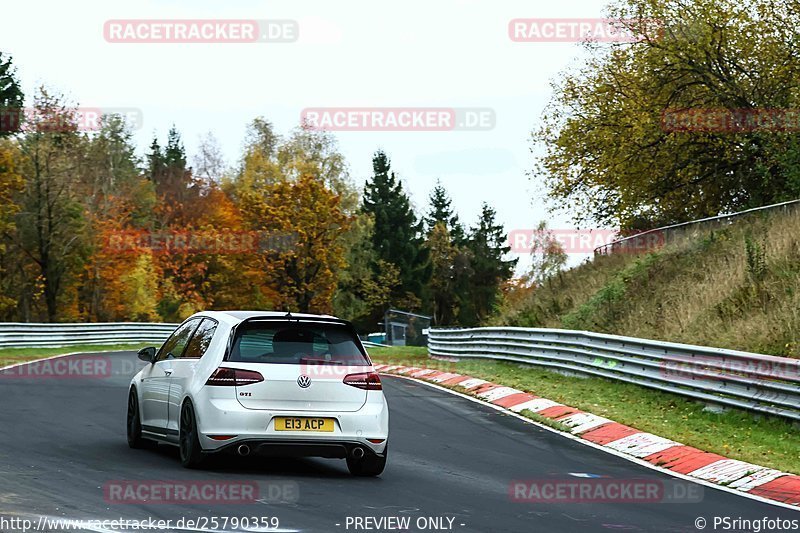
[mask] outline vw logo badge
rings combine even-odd
[[[302,388],[307,388],[311,385],[311,381],[309,377],[306,375],[300,375],[297,380],[298,385]]]

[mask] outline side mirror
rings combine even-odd
[[[138,358],[143,361],[150,363],[154,363],[156,355],[156,347],[146,347],[138,350]]]

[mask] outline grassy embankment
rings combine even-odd
[[[492,320],[495,325],[576,329],[732,349],[796,358],[800,357],[800,210],[748,216],[724,227],[708,228],[693,227],[665,246],[647,253],[602,256],[554,277],[542,287],[502,308]]]

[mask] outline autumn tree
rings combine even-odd
[[[523,277],[526,282],[535,286],[539,286],[560,271],[565,265],[567,261],[567,255],[562,244],[558,240],[552,231],[548,229],[546,221],[540,221],[532,236],[531,248],[529,252],[531,256],[531,264],[527,273]]]
[[[154,184],[158,201],[156,205],[157,222],[164,227],[191,226],[198,217],[202,218],[202,212],[196,204],[205,197],[206,193],[213,184],[195,175],[187,163],[187,157],[180,133],[174,125],[168,132],[166,145],[162,148],[157,139],[153,140],[150,151],[147,156],[147,165],[146,173]]]
[[[241,168],[236,179],[226,185],[226,190],[242,212],[244,227],[249,230],[262,232],[269,243],[269,235],[276,235],[278,246],[266,248],[254,256],[248,269],[253,275],[253,282],[261,288],[259,297],[266,307],[302,311],[332,312],[334,298],[341,279],[340,271],[346,266],[345,249],[346,237],[351,221],[343,197],[337,190],[346,192],[347,174],[334,145],[322,138],[307,136],[305,131],[295,130],[287,140],[274,133],[272,125],[264,119],[256,119],[250,126]]]
[[[242,205],[243,215],[264,237],[266,244],[272,235],[275,244],[265,248],[252,258],[255,262],[254,271],[260,273],[258,283],[266,285],[273,290],[263,295],[273,308],[304,312],[331,312],[333,298],[337,285],[337,271],[345,265],[344,252],[340,238],[341,233],[348,227],[348,218],[341,210],[339,197],[318,180],[310,176],[303,176],[295,180],[283,179],[256,191],[244,191]]]
[[[67,105],[60,96],[51,95],[46,89],[41,89],[34,98],[33,115],[25,125],[25,134],[20,143],[22,158],[20,168],[25,184],[19,200],[20,210],[16,217],[16,234],[13,239],[14,249],[34,265],[40,282],[48,321],[55,321],[60,318],[58,305],[66,282],[80,269],[83,262],[85,242],[81,238],[85,228],[79,177],[82,171],[82,145],[84,141],[77,130],[74,108]],[[30,316],[34,305],[33,294],[22,294],[23,304],[28,310],[25,314]]]
[[[212,132],[208,132],[200,138],[198,150],[193,159],[193,170],[195,175],[208,183],[221,183],[227,169],[224,156],[218,140]]]
[[[8,269],[14,269],[15,256],[9,253],[8,246],[13,240],[15,231],[14,216],[20,211],[15,199],[23,186],[23,180],[18,170],[20,158],[19,148],[14,141],[0,138],[0,319],[9,320],[17,303],[14,292],[18,286],[8,275]]]
[[[22,108],[24,96],[17,79],[15,70],[9,57],[0,52],[0,316],[7,315],[16,303],[12,295],[8,277],[4,273],[4,265],[8,258],[6,254],[8,241],[14,231],[14,216],[20,208],[15,201],[15,196],[24,184],[18,169],[20,156],[18,146],[15,141],[4,139],[18,131],[19,112]]]
[[[109,249],[109,242],[117,235],[127,230],[141,230],[150,227],[156,200],[154,185],[141,174],[131,129],[122,117],[111,115],[102,117],[100,130],[85,142],[85,161],[80,181],[86,222],[87,260],[80,279],[80,313],[88,319],[104,321],[124,320],[131,316],[125,281],[135,268],[139,273],[150,272],[143,265],[142,260],[131,254],[120,254],[117,250]],[[143,287],[153,287],[150,279],[143,282]],[[155,291],[149,298],[156,298]],[[144,316],[137,311],[136,316]]]
[[[337,141],[330,132],[316,130],[300,126],[294,129],[288,138],[278,146],[276,157],[283,175],[290,178],[296,178],[302,176],[310,176],[320,181],[330,190],[340,197],[341,206],[350,215],[357,210],[359,201],[358,192],[351,181],[346,161],[339,149]]]
[[[146,174],[155,188],[156,202],[153,211],[153,220],[147,231],[156,236],[182,234],[188,239],[201,236],[210,239],[240,231],[237,208],[233,207],[218,183],[212,179],[196,175],[188,165],[186,151],[179,131],[174,125],[168,132],[166,144],[162,147],[156,138],[152,143],[147,158]],[[187,249],[176,246],[159,252],[153,257],[160,277],[158,312],[165,320],[176,321],[200,310],[214,307],[216,299],[224,294],[223,301],[230,301],[231,293],[226,288],[216,292],[213,282],[230,281],[232,286],[239,280],[240,269],[236,262],[227,257],[227,251]]]
[[[434,325],[453,325],[459,306],[459,296],[456,292],[456,259],[459,251],[453,240],[450,232],[443,222],[437,222],[430,232],[426,244],[430,252],[430,258],[432,270],[428,288],[430,295],[433,320]]]
[[[543,145],[546,153],[538,162],[533,178],[546,184],[553,201],[573,206],[579,221],[588,220],[629,229],[652,227],[770,203],[800,196],[800,141],[793,126],[783,130],[767,127],[741,130],[681,131],[669,126],[670,114],[676,110],[789,110],[791,115],[800,102],[800,47],[796,29],[800,26],[800,4],[791,0],[619,0],[611,5],[609,17],[621,20],[642,38],[633,43],[586,43],[587,57],[578,68],[565,72],[554,84],[554,99],[547,108],[541,127],[534,132],[534,141]]]
[[[332,303],[338,280],[337,271],[345,266],[344,252],[340,238],[350,222],[341,209],[341,199],[320,180],[311,176],[302,176],[296,180],[283,180],[277,183],[271,191],[267,201],[267,215],[275,220],[275,229],[282,234],[296,236],[297,241],[286,253],[280,253],[280,265],[275,274],[277,286],[283,297],[283,303],[289,309],[301,312],[332,313]]]
[[[277,150],[282,141],[281,137],[274,132],[272,123],[260,117],[253,120],[247,127],[245,144],[242,156],[236,176],[224,182],[223,187],[230,196],[238,203],[252,201],[257,201],[261,194],[260,190],[271,186],[282,178],[283,174],[277,159]]]

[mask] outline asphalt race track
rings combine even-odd
[[[14,375],[0,378],[0,518],[27,518],[36,522],[40,516],[76,519],[178,520],[205,517],[278,517],[282,531],[396,531],[397,522],[375,523],[381,517],[410,518],[410,531],[418,531],[417,519],[436,518],[423,530],[477,532],[647,531],[696,532],[695,519],[704,517],[711,532],[713,517],[800,519],[800,513],[698,485],[703,499],[698,503],[536,503],[512,501],[509,490],[512,480],[578,480],[587,475],[610,479],[645,479],[663,482],[673,478],[549,432],[492,409],[421,384],[385,376],[383,385],[391,407],[390,462],[381,478],[363,479],[350,476],[343,460],[227,458],[215,460],[202,472],[182,469],[175,449],[164,445],[152,450],[130,450],[125,437],[126,396],[129,380],[142,365],[131,352],[100,355],[111,363],[111,375],[60,378]],[[260,486],[259,500],[251,503],[122,503],[106,497],[109,483],[150,482],[159,480],[211,483],[250,482]],[[355,517],[371,519],[356,529]],[[179,531],[199,529],[185,526]]]

